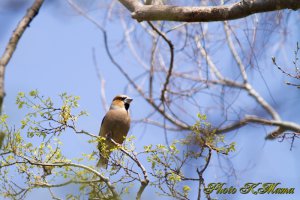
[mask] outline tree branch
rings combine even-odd
[[[248,81],[246,70],[246,66],[243,64],[242,60],[238,54],[238,53],[233,42],[231,38],[231,32],[230,27],[227,21],[224,21],[224,28],[226,35],[227,43],[231,53],[238,66],[242,76],[244,83],[247,83]]]
[[[141,87],[135,83],[129,75],[123,68],[115,59],[112,54],[108,43],[108,38],[106,30],[96,21],[88,15],[76,4],[71,0],[68,0],[69,4],[83,16],[97,27],[102,32],[104,41],[105,49],[106,52],[108,56],[111,61],[128,81],[132,86],[148,103],[164,117],[170,122],[184,130],[189,130],[190,126],[184,122],[176,118],[174,118],[163,110],[160,106],[155,103],[154,100],[149,98],[145,93]]]
[[[173,69],[174,63],[174,46],[171,41],[172,40],[168,39],[166,35],[155,27],[151,22],[148,22],[148,23],[153,30],[159,35],[162,37],[164,41],[168,44],[170,51],[170,60],[169,67],[165,82],[163,85],[163,88],[161,92],[161,96],[160,98],[163,103],[165,100],[165,94],[167,90],[168,84],[169,84]]]
[[[266,138],[267,139],[274,139],[281,134],[286,131],[292,131],[296,134],[300,135],[300,127],[298,124],[291,122],[282,121],[276,120],[271,120],[260,118],[256,116],[246,116],[245,118],[235,123],[229,125],[225,127],[217,129],[216,132],[216,133],[221,134],[229,132],[233,130],[235,130],[244,126],[250,123],[254,123],[264,125],[274,126],[278,127],[278,128],[270,133]]]
[[[19,155],[17,155],[32,165],[41,166],[46,166],[59,167],[63,167],[67,166],[79,168],[84,169],[92,173],[98,177],[100,178],[100,180],[104,182],[107,186],[115,199],[120,199],[118,194],[116,190],[115,191],[115,186],[110,182],[109,178],[108,178],[104,176],[99,172],[87,166],[80,164],[73,163],[69,162],[64,162],[48,163],[44,163],[36,161],[33,160],[25,156]]]
[[[19,23],[13,33],[0,60],[0,113],[2,113],[2,107],[4,96],[4,83],[5,69],[11,58],[16,49],[17,45],[25,30],[29,25],[34,18],[38,13],[40,8],[45,0],[35,0],[35,1],[32,6],[28,9],[26,14]]]
[[[236,3],[230,5],[210,6],[197,7],[162,5],[144,5],[140,3],[136,0],[118,0],[131,12],[132,18],[133,18],[140,22],[143,21],[153,21],[158,20],[173,21],[196,22],[222,21],[227,20],[232,20],[246,17],[255,13],[267,12],[285,9],[291,9],[296,10],[300,8],[300,2],[297,0],[242,0]]]
[[[119,144],[112,139],[110,137],[110,143],[111,141],[114,145],[118,146],[119,150],[123,152],[125,154],[135,162],[142,172],[144,177],[144,180],[140,180],[141,184],[141,185],[137,194],[136,199],[139,200],[141,199],[141,196],[144,190],[147,186],[149,182],[149,180],[147,172],[145,168],[138,159],[137,160],[136,154],[132,153],[134,154],[132,155],[127,151]]]

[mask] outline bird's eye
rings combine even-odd
[[[127,97],[122,97],[120,98],[124,101],[126,98]]]

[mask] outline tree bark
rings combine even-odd
[[[153,21],[160,20],[169,21],[192,22],[202,22],[219,21],[232,20],[246,17],[253,14],[258,13],[267,12],[285,9],[289,9],[296,10],[300,8],[300,0],[242,0],[236,3],[229,5],[212,6],[196,7],[185,7],[165,5],[145,5],[136,0],[119,0],[131,13],[132,17],[138,21]]]
[[[27,11],[25,15],[21,20],[12,34],[12,35],[1,58],[0,59],[0,114],[2,113],[2,109],[3,101],[5,93],[4,86],[4,80],[6,67],[16,49],[17,45],[25,30],[29,25],[30,23],[37,14],[40,8],[44,1],[45,0],[36,0],[33,4]]]

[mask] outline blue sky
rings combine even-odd
[[[80,96],[80,107],[89,112],[89,116],[79,123],[82,128],[93,133],[97,134],[104,113],[100,98],[100,83],[97,77],[95,67],[93,63],[92,52],[94,48],[99,69],[106,82],[106,92],[108,103],[117,94],[124,93],[127,82],[117,69],[111,64],[104,50],[103,39],[101,33],[95,26],[68,7],[65,1],[59,6],[45,4],[21,39],[11,61],[7,67],[5,83],[6,95],[4,105],[4,112],[8,114],[10,124],[18,124],[23,117],[23,113],[18,110],[15,104],[15,99],[18,92],[22,91],[27,92],[34,89],[39,90],[41,94],[55,98],[63,92]],[[296,187],[296,194],[288,196],[274,195],[270,196],[262,195],[245,195],[219,196],[225,199],[248,199],[259,200],[271,198],[275,200],[300,198],[300,163],[298,157],[299,153],[299,142],[295,141],[295,146],[291,152],[289,142],[264,141],[265,131],[260,125],[241,129],[236,133],[227,134],[228,141],[237,141],[237,152],[230,159],[235,170],[235,177],[230,178],[228,185],[242,185],[247,182],[281,182],[283,187]],[[299,113],[294,111],[299,109],[299,90],[285,85],[283,75],[273,67],[262,68],[263,74],[267,80],[272,92],[276,98],[280,113],[284,119],[299,122]],[[162,143],[164,139],[163,131],[155,127],[138,124],[132,126],[130,133],[136,136],[138,150],[144,145]],[[64,135],[63,138],[65,154],[72,157],[84,152],[90,152],[95,149],[95,145],[87,144],[85,135]],[[8,21],[0,21],[4,28],[0,33],[0,49],[2,53],[11,33],[26,9],[19,12],[0,12]],[[275,50],[279,57],[290,61],[292,50],[289,44],[294,44],[299,38],[299,29],[291,19],[288,31],[291,36],[287,38],[286,45]],[[127,93],[134,98],[131,111],[134,119],[142,118],[150,109],[144,100],[136,95],[137,93],[130,87]],[[207,182],[223,182],[228,180],[223,175],[222,168],[227,166],[221,166],[215,154],[211,165],[206,173]],[[116,44],[122,34],[122,30],[117,23],[112,22],[107,25],[112,44]],[[51,199],[50,195],[45,190],[35,190],[25,199]],[[267,88],[261,87],[263,81],[257,77],[253,77],[255,87],[260,91],[265,92]],[[130,63],[129,58],[122,56],[122,52],[114,52],[120,62]],[[261,65],[271,62],[269,58],[275,53],[269,50],[266,54],[266,60],[262,59]],[[145,199],[155,198],[149,186],[145,192]],[[102,15],[96,11],[89,12],[97,19],[101,19]],[[134,74],[136,69],[134,65],[128,64],[128,71]],[[57,189],[57,195],[64,194],[64,189]],[[180,136],[180,132],[169,136],[175,138]],[[221,163],[227,163],[224,159]]]

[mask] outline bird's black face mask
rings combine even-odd
[[[129,103],[125,103],[125,109],[128,111],[130,104]]]

